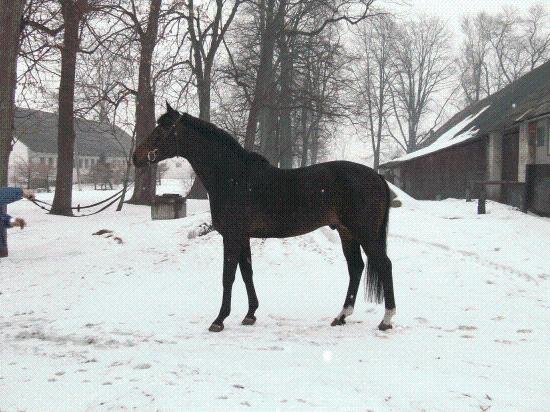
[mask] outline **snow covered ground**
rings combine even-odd
[[[9,213],[27,218],[29,225],[24,231],[10,230],[10,257],[0,262],[0,410],[80,410],[135,409],[222,410],[230,409],[271,410],[334,409],[347,410],[550,410],[548,300],[550,222],[489,201],[487,215],[476,216],[476,204],[457,200],[424,203],[401,196],[404,206],[391,211],[389,253],[393,261],[397,308],[394,329],[384,333],[375,329],[383,315],[383,307],[358,299],[355,312],[344,327],[328,326],[343,304],[348,275],[336,232],[326,228],[298,238],[253,240],[252,250],[255,281],[260,303],[256,326],[239,325],[248,308],[244,286],[238,277],[234,287],[232,313],[220,334],[206,331],[218,312],[221,301],[222,241],[216,232],[196,237],[196,228],[209,218],[205,201],[189,201],[190,218],[170,221],[151,221],[149,208],[127,205],[120,214],[112,210],[80,220],[49,215],[24,200],[10,206]],[[75,203],[87,204],[113,192],[75,192]],[[101,229],[114,230],[124,242],[91,234]],[[51,194],[39,194],[40,200],[51,201]]]

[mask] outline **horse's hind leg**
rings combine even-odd
[[[254,324],[256,320],[255,313],[259,305],[253,281],[253,273],[251,261],[251,252],[249,239],[247,239],[242,248],[239,260],[239,265],[242,277],[247,291],[249,307],[247,314],[241,323],[244,325],[250,325]]]
[[[369,298],[377,302],[381,302],[381,292],[383,291],[385,306],[385,314],[383,319],[379,325],[379,330],[386,330],[392,328],[391,319],[395,315],[396,311],[392,274],[392,264],[386,252],[385,242],[379,241],[367,241],[361,243],[368,258],[367,277],[367,290]]]
[[[341,227],[338,230],[342,243],[343,252],[346,258],[349,274],[349,284],[343,308],[339,315],[335,318],[331,324],[331,326],[341,325],[345,324],[345,318],[352,314],[356,299],[362,273],[364,268],[364,264],[361,255],[360,244],[351,234],[348,229]]]

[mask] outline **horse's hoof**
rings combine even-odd
[[[254,316],[247,316],[243,319],[242,324],[243,325],[254,325],[256,321],[256,317]]]
[[[224,329],[224,325],[222,324],[213,323],[210,327],[209,330],[211,332],[220,332]]]
[[[331,326],[339,326],[344,325],[346,324],[345,317],[343,316],[339,318],[336,318],[332,321]]]
[[[391,329],[394,327],[390,324],[386,324],[382,321],[378,326],[379,330],[384,331],[389,330],[387,329]]]

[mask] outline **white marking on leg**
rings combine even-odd
[[[387,309],[385,310],[385,314],[383,319],[383,323],[390,326],[392,317],[395,315],[396,311],[395,307],[394,309]]]

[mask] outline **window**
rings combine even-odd
[[[87,157],[84,162],[85,168],[89,168],[89,160]]]
[[[53,157],[49,157],[48,160],[48,164],[49,166],[53,166]]]
[[[45,158],[44,157],[40,157],[40,162],[41,164],[45,164]]]
[[[82,168],[83,166],[83,161],[84,160],[80,159],[78,161],[79,168]]]

